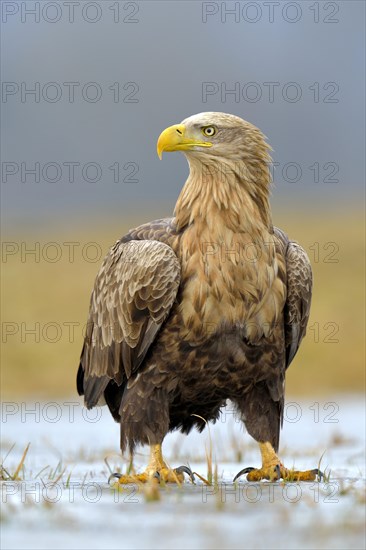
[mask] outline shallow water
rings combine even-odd
[[[7,473],[14,474],[27,444],[31,443],[20,475],[22,481],[2,481],[2,509],[1,548],[6,549],[113,549],[198,548],[207,549],[272,548],[325,548],[329,549],[364,548],[365,492],[365,405],[361,395],[313,401],[287,400],[279,455],[286,466],[304,469],[317,467],[321,455],[325,452],[320,467],[330,475],[330,481],[319,483],[247,483],[243,477],[237,485],[232,484],[233,476],[245,466],[256,466],[261,463],[257,444],[248,436],[229,404],[217,423],[201,434],[193,432],[187,437],[178,433],[170,434],[165,440],[164,453],[171,467],[189,463],[193,470],[207,477],[206,449],[209,453],[211,435],[213,465],[217,467],[217,485],[208,487],[197,478],[195,486],[188,481],[182,487],[170,486],[157,489],[128,486],[122,491],[116,491],[107,484],[110,471],[125,470],[127,463],[119,454],[119,429],[105,408],[86,412],[80,401],[65,400],[57,403],[3,403],[1,429],[3,465]],[[136,454],[134,464],[137,471],[143,470],[147,460],[147,448],[141,448]]]

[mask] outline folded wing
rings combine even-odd
[[[146,240],[132,240],[128,242],[117,242],[106,257],[96,279],[90,303],[89,315],[78,375],[78,392],[85,395],[85,403],[89,408],[97,404],[111,379],[120,387],[140,367],[161,326],[167,318],[175,300],[180,282],[180,267],[177,257],[171,248],[162,242]]]

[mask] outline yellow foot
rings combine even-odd
[[[111,479],[116,478],[118,484],[131,484],[146,483],[151,480],[158,483],[162,482],[167,483],[175,483],[179,484],[184,482],[184,473],[186,473],[190,478],[193,483],[194,481],[194,476],[192,471],[187,466],[181,466],[173,470],[166,467],[164,467],[155,471],[149,469],[140,474],[132,475],[123,475],[116,473],[111,475],[108,481],[110,483]]]
[[[319,469],[315,469],[304,471],[290,470],[286,468],[280,463],[277,464],[265,466],[259,469],[249,467],[242,470],[236,475],[233,481],[235,482],[238,478],[247,473],[247,481],[256,482],[264,479],[272,481],[276,481],[282,478],[285,481],[314,481],[318,478],[319,482],[323,476],[323,474]]]
[[[314,481],[318,478],[319,482],[324,475],[319,469],[315,469],[304,471],[298,471],[285,468],[276,454],[272,445],[268,442],[260,442],[259,445],[262,458],[262,468],[258,469],[251,467],[243,468],[235,477],[233,481],[235,482],[242,475],[247,474],[247,481],[259,481],[264,479],[272,481],[275,481],[281,478],[286,481]]]
[[[155,444],[150,446],[150,461],[144,473],[133,475],[123,475],[116,473],[111,475],[108,481],[109,483],[112,478],[117,478],[119,484],[145,483],[151,480],[156,480],[157,483],[163,482],[168,483],[175,483],[179,484],[184,482],[184,473],[188,475],[194,484],[194,476],[190,468],[186,466],[181,466],[173,470],[167,466],[163,458],[161,444]]]

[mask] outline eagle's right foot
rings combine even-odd
[[[130,475],[124,475],[116,473],[111,475],[108,481],[110,482],[112,478],[116,478],[118,484],[128,484],[145,483],[151,480],[158,483],[162,482],[167,483],[175,483],[180,484],[184,482],[184,474],[188,475],[194,484],[194,475],[190,468],[183,466],[173,469],[168,467],[165,462],[162,455],[161,444],[151,445],[151,455],[149,464],[144,472],[140,474]]]
[[[154,472],[146,470],[146,471],[140,474],[130,475],[126,475],[115,473],[110,476],[108,482],[110,483],[113,478],[116,478],[118,484],[131,484],[146,483],[149,481],[155,481],[158,483],[175,483],[180,484],[184,482],[184,473],[188,474],[193,484],[195,480],[193,472],[186,466],[181,466],[174,469],[170,469],[166,467]]]

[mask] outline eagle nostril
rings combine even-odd
[[[176,129],[177,133],[180,135],[182,135],[182,131],[180,129]]]

